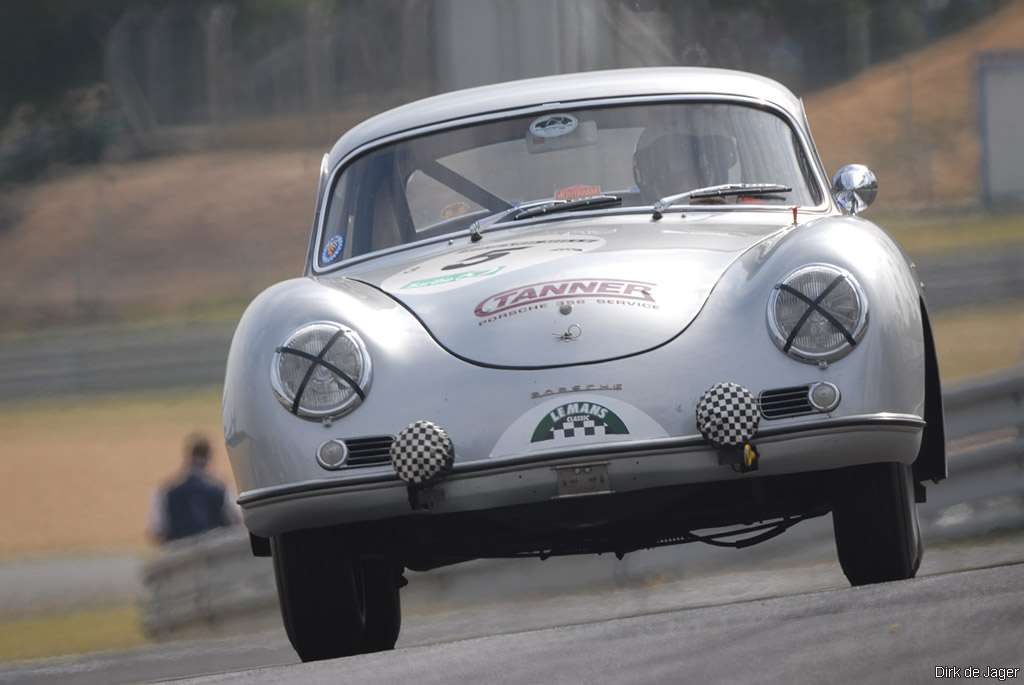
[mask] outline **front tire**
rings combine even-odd
[[[401,569],[384,562],[363,561],[363,584],[365,596],[365,626],[360,649],[361,654],[393,649],[399,635],[401,624],[401,610],[399,589],[401,581]]]
[[[335,658],[360,653],[366,619],[362,575],[358,560],[342,547],[336,538],[321,530],[300,530],[272,537],[271,546],[275,576],[283,621],[289,640],[303,662]]]
[[[835,493],[832,512],[836,547],[841,567],[853,586],[912,578],[918,570],[923,554],[923,545],[914,496],[914,486],[911,468],[902,464],[888,462],[849,467],[835,471]]]

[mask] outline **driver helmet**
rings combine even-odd
[[[728,169],[736,163],[735,143],[723,136],[700,136],[666,130],[653,126],[646,128],[639,137],[633,156],[633,176],[644,202],[653,203],[661,198],[708,186],[728,182]]]

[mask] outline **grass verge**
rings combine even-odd
[[[987,306],[970,306],[933,315],[933,324],[940,370],[944,382],[963,380],[976,375],[990,373],[1021,364],[1024,360],[1024,302],[1011,302]]]
[[[215,446],[221,441],[221,393],[218,387],[210,387],[36,400],[13,406],[0,407],[0,525],[0,558],[109,549],[146,549],[149,544],[144,531],[152,489],[176,473],[183,463],[185,439],[191,432],[203,432]],[[224,448],[216,446],[213,453],[212,469],[218,477],[234,485]]]
[[[912,257],[928,252],[950,252],[960,250],[972,251],[996,248],[1003,245],[1024,243],[1024,214],[1017,213],[995,214],[964,212],[954,212],[945,214],[885,212],[865,212],[865,217],[891,232],[907,250]]]
[[[26,617],[6,621],[0,620],[0,662],[45,658],[107,650],[132,648],[148,643],[141,629],[138,607],[132,604],[112,607],[80,611],[66,614]]]

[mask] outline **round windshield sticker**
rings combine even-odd
[[[442,209],[441,216],[442,220],[446,220],[465,215],[471,210],[468,204],[464,202],[453,202]]]
[[[536,136],[544,138],[550,138],[563,136],[569,134],[577,128],[579,122],[575,116],[565,113],[542,116],[530,124],[530,131]]]
[[[344,236],[337,234],[332,237],[323,248],[321,255],[321,262],[325,265],[329,264],[336,260],[341,255],[344,242]]]

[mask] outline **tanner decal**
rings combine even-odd
[[[474,311],[477,317],[486,318],[510,310],[549,301],[570,299],[598,299],[657,309],[652,291],[655,284],[643,282],[614,279],[574,279],[532,284],[504,291],[491,296],[479,303]]]
[[[604,435],[627,435],[629,431],[619,416],[601,404],[584,402],[575,402],[561,405],[548,412],[536,427],[531,438],[531,443],[553,440],[561,440],[587,436]]]

